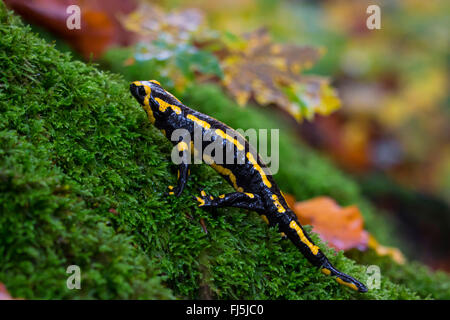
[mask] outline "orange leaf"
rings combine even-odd
[[[295,202],[295,198],[291,195],[285,195],[286,200],[295,213],[302,224],[308,224],[313,226],[313,231],[320,235],[321,239],[328,242],[330,246],[338,250],[348,250],[354,248],[363,250],[368,247],[374,250],[380,256],[389,256],[395,261],[400,264],[404,264],[405,258],[399,249],[391,247],[385,247],[378,243],[376,239],[363,228],[363,218],[357,206],[340,207],[333,199],[326,197],[317,197],[310,200],[299,202]]]
[[[0,300],[17,300],[10,295],[5,286],[3,283],[0,283]]]
[[[357,206],[340,207],[333,199],[327,197],[319,197],[309,200],[295,203],[293,208],[301,224],[308,224],[313,226],[313,231],[319,234],[321,238],[331,246],[338,250],[347,250],[352,248],[356,248],[360,250],[366,249],[369,241],[369,236],[368,232],[364,230],[363,226],[364,220]]]
[[[130,44],[133,35],[122,28],[116,17],[118,13],[129,13],[135,6],[135,0],[127,2],[119,0],[109,0],[106,6],[104,1],[96,0],[36,0],[32,1],[26,0],[4,0],[7,5],[26,20],[30,22],[43,27],[63,38],[71,44],[76,51],[80,52],[83,56],[87,58],[92,54],[97,58],[109,46],[113,44],[119,44],[123,45]],[[81,29],[68,30],[66,22],[70,15],[66,11],[69,5],[79,5],[81,13]]]

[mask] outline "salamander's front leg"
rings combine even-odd
[[[251,193],[235,192],[227,194],[221,195],[219,197],[215,197],[208,195],[203,191],[201,191],[201,195],[196,198],[199,203],[199,207],[235,207],[247,209],[255,211],[260,212],[264,210],[264,206],[259,196]]]
[[[169,186],[169,195],[172,195],[179,196],[182,192],[187,182],[189,174],[189,166],[188,161],[189,151],[186,143],[182,141],[181,141],[176,146],[182,158],[182,162],[183,163],[179,164],[177,176],[178,176],[177,181],[177,186],[175,189],[173,186]]]
[[[182,192],[187,182],[189,174],[189,165],[183,163],[179,165],[177,176],[178,174],[177,187],[169,186],[169,195],[172,195],[179,196]]]

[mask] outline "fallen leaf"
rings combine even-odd
[[[21,299],[16,299],[11,296],[7,290],[5,285],[2,283],[0,283],[0,300],[19,300]]]
[[[322,54],[322,50],[306,46],[300,46],[289,44],[281,44],[273,43],[266,29],[260,29],[243,36],[244,42],[239,38],[235,41],[236,45],[227,44],[228,52],[220,54],[223,56],[222,65],[224,72],[223,84],[240,105],[245,105],[252,97],[259,105],[268,105],[273,104],[287,111],[297,119],[310,118],[316,113],[326,115],[340,107],[340,101],[335,91],[329,84],[329,80],[323,77],[315,76],[306,76],[299,74],[304,70],[312,67]]]
[[[369,239],[368,246],[376,251],[376,253],[380,256],[389,256],[395,261],[400,264],[404,264],[406,260],[404,256],[399,249],[391,247],[388,247],[380,245],[376,239],[371,235],[369,235]]]
[[[400,264],[404,264],[405,258],[399,249],[380,245],[374,237],[363,228],[364,221],[360,211],[357,206],[353,206],[341,207],[332,199],[328,197],[318,197],[305,201],[295,202],[295,198],[291,195],[287,194],[285,198],[289,205],[293,210],[301,223],[307,225],[312,225],[314,230],[324,241],[328,242],[328,245],[338,250],[347,250],[355,248],[362,251],[368,247],[374,249],[377,254],[381,256],[389,256],[395,261]]]
[[[300,223],[313,226],[313,231],[319,234],[322,240],[327,241],[330,246],[338,250],[348,250],[354,248],[361,250],[365,250],[368,244],[369,238],[368,232],[364,230],[363,225],[364,223],[363,218],[357,206],[340,207],[333,199],[327,197],[317,197],[309,200],[295,203],[293,207],[294,211],[299,219]]]
[[[17,13],[21,15],[25,20],[45,28],[68,41],[74,48],[77,51],[87,58],[92,54],[94,58],[99,57],[104,51],[108,47],[114,44],[125,45],[130,44],[133,40],[132,34],[124,29],[119,22],[116,17],[118,13],[127,13],[134,9],[136,5],[134,0],[125,2],[120,0],[109,0],[107,5],[102,0],[35,0],[31,1],[27,0],[5,0],[6,4]],[[67,12],[67,8],[71,5],[79,5],[81,13],[81,29],[68,29],[67,24],[67,19],[71,16]]]

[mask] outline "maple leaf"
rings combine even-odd
[[[224,72],[223,84],[233,96],[240,105],[245,105],[251,97],[260,105],[275,104],[288,112],[298,120],[305,118],[311,118],[314,113],[328,114],[340,106],[340,102],[334,89],[330,87],[328,79],[317,76],[302,76],[300,72],[311,67],[319,58],[323,54],[322,50],[310,47],[288,44],[280,45],[272,42],[266,29],[260,29],[243,36],[244,41],[241,39],[227,44],[227,50],[222,61],[222,65]]]

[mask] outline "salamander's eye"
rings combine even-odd
[[[146,92],[144,86],[139,86],[138,88],[138,92],[140,96],[146,96]]]

